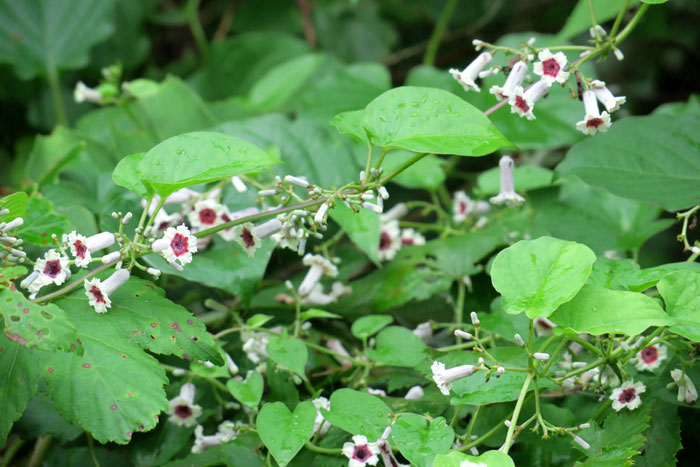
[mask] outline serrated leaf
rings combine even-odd
[[[269,339],[266,347],[266,351],[269,357],[279,365],[291,371],[296,373],[303,378],[305,378],[305,367],[308,357],[308,351],[306,345],[299,339],[283,336],[273,337]]]
[[[27,275],[28,271],[26,267],[22,266],[6,266],[0,269],[0,285],[4,285],[11,288],[10,282],[16,279]]]
[[[414,414],[406,414],[397,419],[393,426],[391,436],[399,450],[413,465],[423,467],[432,467],[436,455],[448,453],[455,438],[454,430],[447,425],[443,417],[434,418],[429,422],[422,416]]]
[[[149,281],[132,276],[129,281],[110,295],[112,306],[106,314],[97,316],[105,322],[122,330],[123,335],[128,337],[141,347],[155,353],[176,355],[186,360],[198,359],[220,364],[224,363],[216,344],[204,325],[187,310],[164,297],[164,292]],[[61,300],[57,303],[71,315],[79,311],[83,313],[95,313],[82,289],[72,295]]]
[[[100,315],[87,307],[75,307],[71,312],[70,317],[77,330],[84,352],[82,356],[65,353],[52,353],[42,360],[40,370],[45,376],[51,397],[62,416],[72,423],[78,423],[91,433],[99,441],[103,443],[110,441],[125,444],[129,442],[134,431],[148,431],[157,424],[159,413],[169,406],[162,386],[168,381],[164,371],[157,360],[140,349],[121,328],[110,323],[109,314]]]
[[[369,439],[376,439],[380,437],[389,423],[390,408],[380,399],[368,393],[345,388],[335,391],[331,396],[330,401],[331,411],[321,409],[323,416],[331,425],[336,426],[353,435],[359,434],[364,435]]]
[[[672,326],[668,329],[695,342],[700,342],[700,274],[689,271],[676,271],[665,276],[657,285],[659,292],[663,298],[666,305],[666,310],[671,317],[676,319],[678,324]]]
[[[172,137],[157,145],[145,154],[139,167],[145,179],[163,199],[175,191],[181,188],[262,170],[277,162],[275,158],[246,141],[220,133],[208,132],[191,132]]]
[[[75,328],[64,311],[55,304],[39,305],[28,300],[24,295],[17,291],[8,289],[0,289],[0,313],[4,318],[5,325],[4,334],[7,338],[23,346],[48,351],[62,350],[81,354],[82,348],[78,339]]]
[[[373,360],[388,365],[408,367],[413,367],[428,357],[424,355],[425,343],[408,329],[400,326],[391,326],[384,329],[377,335],[376,342],[376,349],[368,349],[367,356]]]
[[[57,2],[50,0],[27,0],[22,2],[8,1],[0,1],[0,62],[11,63],[19,76],[25,80],[40,75],[46,76],[51,73],[56,73],[56,69],[77,69],[85,66],[88,62],[90,49],[96,44],[108,37],[113,30],[111,19],[113,4],[110,0],[96,3],[89,0],[69,0]]]
[[[682,448],[681,439],[681,419],[678,413],[678,407],[660,400],[655,400],[651,402],[650,417],[650,425],[643,434],[646,439],[644,446],[642,455],[634,459],[636,467],[653,467],[665,465],[677,465],[676,453]]]
[[[377,333],[383,328],[393,322],[393,317],[386,315],[371,315],[369,316],[365,316],[358,319],[352,324],[351,329],[354,336],[360,339],[369,337]]]
[[[40,363],[42,356],[39,352],[25,348],[17,343],[9,340],[0,333],[0,376],[0,414],[0,446],[4,446],[7,436],[13,424],[23,413],[29,401],[36,391],[41,378],[37,367]]]
[[[297,405],[293,413],[281,402],[276,402],[265,404],[258,415],[256,422],[256,428],[263,442],[278,463],[283,467],[287,465],[296,455],[303,446],[313,435],[316,410],[311,402],[305,401]]]
[[[524,312],[530,318],[549,316],[562,304],[572,299],[585,283],[595,261],[595,254],[585,245],[561,240],[550,237],[542,237],[535,240],[527,240],[521,241],[502,251],[496,256],[491,269],[493,287],[503,295],[503,307],[508,313],[517,314]]]
[[[230,379],[227,383],[227,386],[232,395],[240,402],[248,407],[255,409],[260,402],[263,392],[264,384],[262,375],[256,371],[254,371],[248,375],[245,380]]]
[[[630,452],[629,457],[639,450],[646,440],[641,434],[649,425],[649,404],[644,404],[636,410],[610,414],[605,420],[602,428],[594,425],[577,433],[581,438],[590,444],[590,449],[585,449],[572,442],[576,448],[594,460],[605,452],[621,448]]]
[[[578,334],[585,333],[600,335],[608,333],[623,333],[627,335],[637,335],[651,326],[670,326],[675,324],[676,320],[668,316],[655,300],[641,293],[626,291],[611,290],[587,283],[571,301],[563,305],[548,318],[560,326],[554,332],[562,332],[568,327]]]
[[[451,93],[433,88],[404,86],[387,91],[368,104],[364,111],[362,125],[371,136],[372,143],[387,148],[400,148],[416,152],[470,156],[481,156],[511,144],[480,110]]]

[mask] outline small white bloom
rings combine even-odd
[[[383,210],[382,206],[381,205],[367,202],[363,202],[362,205],[363,208],[373,212],[377,214],[382,214]],[[378,204],[382,199],[383,198],[378,198]]]
[[[473,210],[475,206],[475,204],[469,197],[465,192],[460,190],[455,192],[453,196],[453,202],[452,206],[453,214],[453,221],[458,224],[464,221],[467,217]]]
[[[544,361],[549,360],[550,356],[548,353],[543,353],[537,352],[533,354],[533,356],[535,359]]]
[[[615,50],[614,48],[614,54],[616,58],[618,61],[622,61],[624,59],[624,55],[622,51],[621,50],[616,48]]]
[[[446,369],[444,364],[435,360],[431,367],[433,378],[439,389],[444,395],[449,396],[452,383],[456,380],[470,376],[474,373],[474,366],[470,365],[462,365],[454,368]]]
[[[421,386],[417,385],[410,388],[404,397],[404,399],[409,400],[419,400],[423,398],[424,394],[424,390]]]
[[[377,389],[369,387],[368,386],[367,391],[368,393],[372,395],[384,397],[387,397],[387,395],[385,391],[381,389]]]
[[[385,200],[387,200],[389,197],[390,196],[387,189],[383,186],[380,186],[378,190],[378,193],[381,198]]]
[[[609,113],[619,110],[620,106],[626,102],[626,96],[615,97],[610,90],[606,87],[605,82],[598,80],[594,80],[591,84],[594,93],[596,97]]]
[[[479,463],[474,462],[467,460],[465,460],[460,463],[460,467],[488,467],[487,464],[479,462]]]
[[[661,364],[661,362],[667,358],[667,349],[665,346],[657,344],[653,344],[640,350],[635,357],[631,359],[631,363],[635,364],[636,368],[641,371],[647,370],[652,371],[658,368]]]
[[[20,217],[19,217],[17,218],[16,218],[4,225],[1,230],[4,232],[8,232],[24,224],[24,219]]]
[[[630,410],[633,410],[642,405],[642,401],[638,394],[644,393],[646,389],[645,385],[641,382],[634,383],[633,379],[625,382],[618,388],[614,389],[609,399],[613,401],[611,406],[614,410],[619,412],[622,408],[626,407]]]
[[[70,271],[68,267],[69,263],[69,259],[66,257],[59,254],[54,248],[45,253],[44,257],[37,260],[34,266],[34,270],[40,273],[39,279],[35,280],[33,284],[39,281],[44,285],[51,283],[56,285],[60,285],[66,281],[70,276]]]
[[[310,184],[305,178],[301,177],[297,177],[289,175],[288,175],[286,176],[285,176],[284,180],[289,183],[303,188],[307,188]]]
[[[478,39],[473,39],[472,44],[475,48],[476,51],[480,51],[484,47],[486,46],[486,42],[483,41]]]
[[[231,212],[225,205],[221,214],[221,223],[225,223],[241,219],[250,216],[260,213],[259,209],[255,207],[246,208],[239,211]],[[221,238],[228,242],[236,240],[236,227],[234,226],[217,232]]]
[[[537,336],[549,336],[553,334],[553,328],[558,326],[550,320],[543,317],[539,317],[534,320],[534,329]]]
[[[330,428],[330,424],[326,422],[322,414],[320,409],[330,410],[330,404],[329,400],[325,397],[321,396],[311,401],[316,409],[316,417],[314,423],[313,435],[319,434],[319,436],[323,436],[327,433]]]
[[[514,162],[512,158],[508,156],[504,156],[499,160],[500,174],[500,190],[498,195],[490,198],[490,202],[497,205],[504,204],[504,203],[508,206],[516,206],[525,202],[525,199],[519,195],[514,190]]]
[[[525,117],[529,120],[532,120],[536,118],[532,111],[537,101],[546,95],[549,90],[549,87],[545,81],[541,80],[528,87],[526,91],[520,86],[516,87],[516,88],[509,97],[508,102],[511,107],[511,113],[516,113],[521,117]]]
[[[408,212],[408,209],[405,203],[398,203],[389,210],[385,212],[381,215],[381,222],[388,222],[393,220],[397,220],[409,213]]]
[[[550,87],[555,82],[564,83],[568,80],[569,72],[563,71],[567,63],[567,58],[563,52],[558,52],[553,55],[549,49],[546,49],[538,53],[539,62],[534,63],[533,69],[534,73],[541,76],[543,81]]]
[[[225,354],[225,358],[227,367],[231,375],[236,375],[239,371],[239,369],[235,362],[232,358],[228,353],[224,352]]]
[[[321,283],[317,283],[312,289],[311,292],[302,298],[301,303],[303,305],[315,305],[322,306],[327,305],[333,303],[337,301],[337,297],[332,296],[334,295],[324,293],[323,286]]]
[[[495,85],[490,88],[490,93],[495,95],[499,101],[506,100],[514,93],[516,88],[521,86],[526,74],[528,70],[528,66],[526,62],[522,61],[518,61],[513,67],[506,80],[503,87],[500,87]]]
[[[327,212],[329,208],[329,206],[326,202],[319,207],[319,208],[314,217],[314,222],[318,224],[323,224],[325,221]]]
[[[303,259],[303,264],[310,267],[298,290],[300,295],[303,296],[308,295],[324,274],[332,277],[336,277],[338,272],[337,267],[321,255],[315,255],[307,254]]]
[[[497,369],[497,377],[498,377],[502,376],[505,372],[506,371],[504,367],[500,366]]]
[[[128,281],[130,274],[127,269],[119,269],[113,273],[110,277],[103,281],[97,278],[90,279],[84,282],[85,293],[89,300],[89,304],[94,308],[97,313],[107,313],[107,308],[111,308],[111,301],[109,297],[115,290]]]
[[[268,237],[276,233],[281,230],[282,226],[282,222],[277,219],[272,219],[262,224],[255,226],[252,230],[253,235],[259,238],[263,239]]]
[[[69,247],[71,253],[75,258],[75,264],[79,267],[87,267],[92,260],[91,253],[109,247],[114,243],[115,239],[114,235],[109,232],[103,232],[87,238],[79,234],[75,230],[67,234],[63,234],[62,239],[62,243]]]
[[[340,340],[336,339],[327,339],[326,347],[336,353],[350,357],[350,353],[345,348]],[[333,357],[343,366],[350,366],[353,364],[350,360],[334,355]]]
[[[695,404],[698,397],[698,393],[694,384],[687,374],[683,374],[682,369],[673,369],[670,374],[674,381],[678,382],[678,394],[677,398],[680,403],[684,401],[689,404]]]
[[[188,215],[189,222],[194,229],[201,230],[216,226],[222,222],[221,215],[223,212],[223,206],[214,199],[208,198],[196,202],[192,211]]]
[[[203,428],[201,425],[197,425],[194,432],[195,436],[195,442],[190,451],[195,454],[203,452],[213,447],[218,446],[222,443],[217,435],[203,435]]]
[[[462,338],[466,340],[470,340],[473,338],[472,334],[469,333],[458,329],[459,330],[455,330],[454,333],[455,335]]]
[[[590,444],[578,436],[575,436],[573,441],[580,445],[583,449],[588,449],[590,448]]]
[[[700,247],[698,246],[692,246],[690,250],[693,255],[700,255]]]
[[[366,465],[376,465],[379,460],[378,456],[379,450],[376,443],[369,443],[366,437],[362,435],[356,435],[352,437],[353,442],[347,442],[343,445],[342,452],[349,460],[348,467],[363,467]]]
[[[246,354],[247,358],[256,364],[267,358],[266,348],[268,341],[267,334],[258,332],[241,332],[241,338],[244,342],[242,349]]]
[[[413,330],[413,334],[420,338],[421,340],[426,341],[430,340],[432,336],[432,326],[430,322],[424,322],[417,325],[417,327]]]
[[[606,112],[600,113],[598,107],[597,98],[593,90],[588,90],[583,92],[583,98],[585,110],[584,120],[576,123],[576,128],[580,131],[587,135],[592,135],[598,132],[606,132],[611,124],[610,115]]]
[[[514,334],[514,338],[516,342],[519,346],[525,346],[525,344],[522,338],[518,333]]]
[[[152,222],[153,233],[157,233],[161,232],[165,230],[169,227],[176,225],[182,221],[182,216],[178,213],[168,214],[164,208],[161,208],[155,216],[153,223]]]
[[[275,189],[269,189],[265,190],[262,190],[258,191],[258,195],[262,197],[273,196],[274,196],[277,194],[277,190]]]
[[[89,102],[99,104],[103,104],[103,98],[102,94],[98,91],[85,85],[82,81],[78,81],[74,90],[74,99],[76,103]]]
[[[492,60],[492,55],[488,52],[482,53],[462,71],[455,69],[450,69],[449,72],[463,87],[465,91],[473,90],[480,93],[480,88],[475,82],[479,74]]]
[[[170,227],[164,232],[163,237],[153,243],[152,248],[155,253],[160,253],[168,262],[174,264],[177,260],[183,266],[191,262],[193,254],[197,252],[197,240],[190,232],[188,228],[183,223],[176,228]]]
[[[231,182],[236,190],[240,193],[246,192],[247,191],[247,187],[240,177],[238,176],[235,176],[231,177]]]
[[[478,314],[474,311],[473,310],[470,314],[470,318],[472,322],[472,323],[475,327],[479,327],[480,325],[480,321],[478,318]]]
[[[169,401],[169,410],[168,408],[169,421],[180,426],[193,426],[197,424],[197,419],[201,414],[202,410],[199,405],[194,404],[195,386],[191,383],[186,383],[181,388],[179,396],[174,398]]]
[[[102,264],[108,264],[118,260],[121,256],[121,252],[119,251],[115,251],[103,256],[101,259]]]
[[[378,256],[381,261],[388,261],[394,258],[402,245],[401,233],[398,222],[395,220],[380,224],[380,238],[379,243]]]

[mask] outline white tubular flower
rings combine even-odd
[[[362,205],[363,208],[373,212],[377,214],[382,214],[383,210],[382,206],[378,204],[371,203],[367,202],[363,202]],[[382,198],[378,198],[378,203],[381,199]]]
[[[169,227],[176,225],[182,221],[182,216],[178,213],[168,214],[165,209],[161,208],[156,215],[153,223],[153,227],[156,233],[161,232],[165,230]]]
[[[0,217],[4,216],[10,213],[10,210],[5,208],[4,209],[0,209]]]
[[[417,327],[413,330],[413,334],[415,335],[425,342],[429,340],[433,336],[432,330],[432,326],[430,322],[424,322],[417,325]]]
[[[462,365],[454,368],[446,369],[444,364],[435,360],[431,367],[433,378],[439,389],[444,395],[449,396],[453,381],[455,381],[472,375],[475,370],[473,365]]]
[[[624,59],[624,55],[622,51],[616,48],[614,50],[614,54],[616,58],[618,61],[622,61]]]
[[[302,298],[301,303],[303,305],[318,305],[323,306],[337,301],[337,298],[329,294],[324,293],[322,283],[317,283],[309,294]]]
[[[352,437],[353,442],[347,442],[343,445],[342,452],[349,460],[348,467],[363,467],[366,465],[376,465],[379,460],[378,456],[379,450],[376,443],[369,443],[366,437],[362,435],[356,435]]]
[[[258,196],[265,197],[271,196],[275,196],[277,194],[277,190],[275,189],[269,189],[265,190],[262,190],[258,191]]]
[[[612,400],[612,407],[615,411],[619,412],[622,408],[626,407],[630,410],[633,410],[642,405],[642,401],[638,394],[644,393],[646,389],[645,385],[641,382],[634,383],[633,379],[625,382],[618,388],[614,389],[609,399]]]
[[[85,85],[82,81],[78,81],[74,90],[74,99],[76,103],[89,102],[99,104],[103,104],[103,98],[102,94],[98,91]]]
[[[254,256],[256,249],[260,247],[262,243],[260,238],[256,235],[254,225],[250,222],[238,225],[233,228],[233,236],[235,240],[251,258]]]
[[[549,360],[550,356],[548,353],[541,353],[537,352],[533,354],[533,356],[535,359],[544,361]]]
[[[195,442],[190,451],[194,454],[201,453],[211,448],[223,443],[217,435],[203,435],[203,428],[201,425],[197,425],[194,432],[195,436]]]
[[[519,86],[517,87],[509,97],[508,103],[511,107],[511,113],[515,113],[530,120],[536,119],[532,111],[537,101],[547,94],[549,88],[546,82],[541,80],[532,85],[526,90]]]
[[[533,67],[534,73],[542,77],[541,80],[550,86],[555,82],[564,83],[568,80],[569,72],[563,71],[567,63],[567,58],[563,52],[558,52],[553,55],[549,49],[545,49],[537,54],[540,61],[535,63]]]
[[[631,363],[635,364],[636,368],[641,371],[647,370],[649,371],[653,371],[661,365],[661,362],[667,358],[667,349],[664,345],[654,344],[640,350],[635,357],[631,359]]]
[[[381,198],[385,200],[387,200],[390,196],[388,191],[384,186],[380,186],[378,190],[378,193]]]
[[[258,238],[263,239],[268,237],[276,233],[281,230],[282,226],[282,222],[277,219],[273,219],[254,227],[252,231],[253,236],[257,236]]]
[[[303,188],[307,188],[310,184],[305,178],[292,176],[288,175],[284,177],[284,180],[289,183]]]
[[[463,222],[472,211],[476,205],[474,203],[465,192],[460,190],[455,192],[453,198],[452,211],[453,209],[453,221],[457,224]]]
[[[332,285],[330,295],[337,299],[343,296],[352,294],[352,287],[344,284],[340,281],[335,281]]]
[[[485,48],[486,42],[483,41],[478,39],[473,39],[472,44],[475,48],[476,51],[480,51],[484,46]]]
[[[218,430],[216,436],[220,439],[223,444],[237,437],[239,433],[239,431],[236,424],[230,421],[225,421],[218,425]]]
[[[103,232],[87,238],[79,234],[75,230],[67,234],[63,234],[62,239],[62,243],[70,248],[71,253],[75,258],[75,264],[79,267],[87,267],[91,261],[91,253],[108,247],[114,244],[115,238],[113,234],[109,232]]]
[[[409,213],[407,206],[403,203],[398,203],[389,210],[385,212],[381,215],[381,222],[388,222],[393,220],[397,220]]]
[[[416,245],[414,246],[424,245],[426,240],[424,236],[415,230],[411,228],[401,230],[401,245],[403,246],[407,245],[409,246]]]
[[[59,254],[54,248],[45,253],[44,257],[37,260],[34,266],[34,270],[40,273],[39,281],[44,285],[51,283],[56,285],[60,285],[66,281],[70,276],[70,271],[68,267],[69,262],[68,258]]]
[[[514,93],[516,88],[521,86],[526,74],[528,70],[528,66],[526,62],[522,61],[518,61],[513,67],[506,80],[503,87],[500,87],[495,85],[490,88],[490,93],[495,95],[499,101],[506,100]]]
[[[315,255],[307,254],[303,259],[303,264],[310,267],[298,290],[300,295],[303,296],[308,295],[324,274],[332,277],[336,277],[338,272],[337,267],[321,255]]]
[[[260,363],[264,359],[268,358],[268,354],[266,352],[266,348],[268,341],[267,335],[263,333],[250,332],[252,333],[242,333],[242,339],[244,342],[242,349],[246,354],[247,358],[256,364]]]
[[[465,91],[473,90],[480,93],[480,88],[475,82],[479,74],[492,60],[492,55],[488,52],[482,53],[461,72],[456,69],[450,69],[449,72],[463,87]]]
[[[514,333],[514,338],[516,342],[519,346],[525,346],[525,343],[520,335],[516,333],[515,335]]]
[[[247,187],[240,177],[238,176],[234,176],[232,177],[231,178],[231,182],[237,192],[242,193],[247,191]]]
[[[372,395],[384,397],[387,397],[387,395],[385,391],[381,389],[377,389],[370,387],[368,387],[367,390],[368,393]]]
[[[479,327],[480,325],[480,321],[478,318],[478,314],[474,311],[473,310],[470,314],[470,318],[472,322],[472,323],[475,327]]]
[[[578,436],[575,436],[573,441],[580,445],[583,449],[588,449],[590,448],[590,444]]]
[[[24,219],[20,217],[18,217],[9,222],[1,229],[4,232],[8,232],[24,224]]]
[[[169,421],[177,425],[190,427],[197,424],[197,419],[201,414],[202,410],[199,405],[194,404],[195,386],[191,383],[186,383],[181,388],[179,396],[174,398],[169,401],[169,410],[168,408]]]
[[[608,113],[604,111],[602,114],[599,112],[597,100],[595,93],[591,90],[588,90],[583,93],[583,98],[585,110],[584,120],[576,123],[576,128],[580,131],[587,135],[592,135],[598,132],[605,132],[610,127],[611,123],[610,117]]]
[[[673,369],[670,374],[674,381],[678,382],[678,394],[677,399],[680,403],[684,401],[689,404],[695,404],[698,397],[698,393],[696,388],[692,381],[687,374],[683,374],[682,369]]]
[[[225,358],[227,367],[231,375],[235,375],[239,372],[239,368],[238,367],[232,358],[228,353],[225,353]]]
[[[404,397],[404,399],[409,400],[419,400],[423,398],[424,394],[424,390],[421,386],[417,385],[410,388]]]
[[[380,225],[380,236],[378,254],[378,258],[382,261],[388,261],[394,258],[402,245],[401,232],[399,226],[398,221],[394,220]]]
[[[505,204],[508,206],[516,206],[525,202],[525,199],[519,195],[514,190],[514,162],[512,158],[508,156],[504,156],[499,160],[500,174],[500,190],[498,195],[490,198],[490,202],[497,205]]]
[[[325,221],[326,214],[329,208],[329,206],[326,202],[319,207],[319,208],[314,217],[314,222],[318,224],[323,224]]]
[[[318,433],[319,436],[323,436],[327,433],[330,428],[330,424],[326,422],[322,414],[320,409],[330,410],[330,404],[329,400],[325,397],[321,396],[311,401],[316,409],[316,417],[314,423],[314,427],[313,434],[315,435]]]
[[[222,222],[221,216],[223,212],[223,206],[214,199],[205,199],[196,202],[192,211],[188,215],[189,222],[194,229],[201,230],[216,226]]]
[[[606,87],[605,82],[598,80],[594,80],[591,84],[594,93],[596,97],[609,113],[619,110],[620,106],[626,102],[626,96],[615,97],[610,90]]]
[[[163,237],[153,243],[152,248],[155,253],[160,253],[168,262],[174,264],[177,260],[183,266],[191,262],[193,254],[197,252],[197,243],[196,239],[185,225],[181,224],[177,228],[169,227],[164,233]]]
[[[470,340],[474,337],[469,333],[461,330],[455,330],[454,332],[455,336],[461,337],[462,338],[466,340]]]
[[[37,271],[33,271],[33,272],[26,277],[26,278],[21,281],[20,286],[22,288],[28,288],[35,280],[39,278],[40,273]]]
[[[174,204],[182,204],[187,202],[194,198],[202,196],[202,193],[196,191],[188,188],[182,188],[170,194],[164,203],[165,205]],[[153,209],[158,203],[160,199],[156,194],[156,196],[151,204],[155,203]]]
[[[543,317],[539,317],[534,320],[534,328],[535,332],[538,337],[543,336],[549,336],[553,334],[553,328],[558,326],[550,320]]]
[[[127,269],[119,269],[113,273],[110,277],[103,281],[97,278],[90,279],[84,282],[85,292],[89,300],[89,304],[94,308],[97,313],[106,313],[111,306],[111,301],[109,297],[114,291],[128,281],[130,274]]]
[[[341,340],[335,339],[328,339],[327,344],[326,342],[326,347],[336,353],[349,357],[351,356],[340,341]],[[334,355],[333,357],[343,366],[350,366],[353,364],[350,360],[339,357]]]
[[[121,253],[120,251],[116,251],[114,252],[113,252],[103,256],[101,260],[102,264],[107,264],[113,262],[117,260],[121,257]]]
[[[221,219],[222,223],[225,223],[243,218],[249,216],[254,215],[259,213],[259,209],[255,207],[248,208],[238,211],[234,212],[230,212],[225,205],[221,214]],[[228,242],[235,240],[235,226],[217,232],[221,238]]]

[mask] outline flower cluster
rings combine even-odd
[[[414,229],[410,228],[401,229],[399,226],[399,219],[408,213],[408,209],[405,204],[399,203],[380,217],[380,234],[378,252],[378,256],[381,261],[388,261],[394,258],[399,250],[404,246],[421,245],[425,244],[425,237]]]
[[[537,102],[548,94],[552,85],[556,84],[565,85],[569,80],[572,69],[576,69],[576,63],[569,64],[566,56],[562,51],[554,53],[548,48],[534,49],[534,37],[521,52],[510,49],[509,53],[519,53],[503,70],[509,73],[502,86],[492,85],[489,91],[499,101],[508,103],[513,114],[532,120],[536,118],[533,111]],[[577,81],[586,88],[582,96],[585,111],[584,119],[575,125],[578,130],[588,135],[606,131],[611,125],[610,113],[618,110],[625,101],[625,97],[615,97],[604,82],[599,80],[581,78],[581,73],[577,70]],[[493,46],[477,39],[474,43],[477,50],[487,47],[493,48],[493,51],[483,52],[462,71],[450,68],[449,73],[468,91],[481,92],[476,80],[497,74],[501,71],[498,66],[484,70],[491,62],[494,54],[500,47]],[[528,77],[529,62],[534,62],[531,71],[540,78],[535,81]],[[606,109],[601,113],[598,107],[599,101]],[[534,61],[536,51],[538,60]]]

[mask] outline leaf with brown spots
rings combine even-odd
[[[4,335],[8,338],[21,345],[48,351],[62,350],[82,354],[82,347],[78,341],[75,329],[68,319],[64,310],[53,304],[42,306],[31,302],[19,292],[3,288],[0,292],[0,313],[4,318],[5,323],[4,330]]]
[[[156,359],[139,348],[119,326],[113,324],[109,313],[101,316],[89,307],[71,307],[70,316],[85,350],[82,356],[59,352],[50,354],[42,360],[40,369],[48,385],[50,395],[62,416],[71,423],[77,423],[90,432],[100,442],[114,441],[121,444],[128,444],[134,431],[148,431],[156,425],[158,414],[168,406],[163,386],[168,381],[165,373]]]
[[[206,331],[206,327],[193,316],[188,310],[164,297],[162,290],[152,287],[152,283],[133,276],[127,283],[111,294],[112,307],[101,318],[120,329],[141,347],[155,353],[176,355],[184,359],[195,359],[208,360],[220,365],[224,363],[212,336]],[[59,302],[60,306],[71,314],[77,309],[94,311],[90,306],[84,292],[81,290]]]
[[[39,352],[25,348],[18,344],[9,340],[0,333],[0,383],[0,431],[0,446],[4,445],[9,431],[13,424],[23,413],[29,401],[36,392],[40,374],[36,367],[40,364],[40,357]]]

